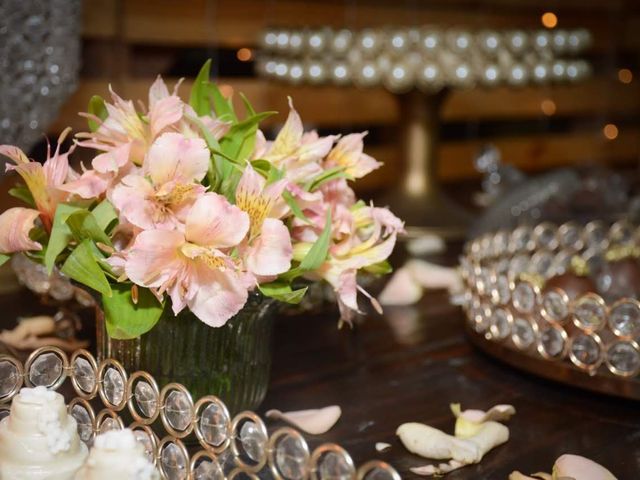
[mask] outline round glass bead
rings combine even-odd
[[[606,306],[602,298],[594,294],[588,294],[577,300],[573,307],[573,313],[574,323],[580,328],[586,331],[593,331],[598,330],[604,326],[606,322]]]
[[[569,300],[566,294],[562,291],[558,289],[553,289],[544,293],[542,297],[542,314],[546,320],[554,322],[561,322],[569,315]]]
[[[228,414],[225,409],[217,403],[213,402],[205,407],[202,411],[198,423],[198,428],[204,441],[208,444],[214,446],[219,446],[227,439],[228,435],[229,422],[230,420]]]
[[[153,463],[155,459],[154,444],[149,433],[146,430],[137,429],[132,431],[136,440],[136,441],[142,445],[144,450],[144,453],[148,460]]]
[[[103,391],[106,398],[112,405],[118,405],[123,401],[125,393],[125,380],[119,371],[112,367],[110,367],[105,370],[103,381]]]
[[[245,452],[248,457],[255,462],[260,462],[264,455],[268,439],[253,421],[246,421],[242,426],[240,430],[240,441]]]
[[[500,340],[505,339],[509,335],[511,328],[511,323],[512,319],[510,314],[507,310],[500,308],[494,310],[491,316],[490,321],[490,329],[491,335],[495,338]]]
[[[536,291],[533,285],[528,282],[520,282],[515,287],[512,294],[512,302],[515,309],[522,313],[532,313],[536,304]]]
[[[512,341],[518,348],[524,350],[529,348],[535,341],[535,331],[530,321],[520,317],[514,318],[512,329]]]
[[[584,368],[592,368],[598,365],[602,359],[602,350],[599,342],[596,336],[583,333],[580,333],[572,338],[570,350],[570,357],[573,363]]]
[[[164,412],[166,420],[171,427],[178,431],[184,431],[189,427],[193,414],[193,406],[188,396],[185,392],[178,390],[174,390],[170,392],[165,401],[164,408]]]
[[[14,363],[7,360],[0,360],[0,400],[2,400],[16,392],[21,384],[21,377],[18,368]]]
[[[73,376],[79,388],[86,393],[90,393],[94,391],[97,379],[96,378],[97,373],[90,362],[85,358],[78,356],[73,363]]]
[[[350,465],[345,457],[335,452],[329,452],[323,456],[318,467],[319,474],[321,480],[351,480],[354,474],[353,467]]]
[[[167,480],[185,480],[188,476],[188,467],[187,469],[188,460],[183,451],[179,446],[172,442],[169,442],[163,446],[160,455],[160,462],[162,470]]]
[[[49,352],[38,356],[30,366],[28,374],[31,384],[35,386],[43,386],[50,388],[59,380],[63,373],[63,361],[57,354]]]
[[[147,381],[141,380],[136,383],[134,390],[134,396],[138,409],[145,417],[150,418],[156,414],[159,400],[156,391]]]
[[[206,460],[202,460],[196,467],[193,472],[192,478],[195,480],[224,480],[225,478],[224,473],[221,467],[217,461],[208,459]]]
[[[538,349],[542,355],[548,358],[557,359],[561,358],[564,354],[566,340],[566,336],[563,329],[549,325],[540,331]]]
[[[93,426],[90,414],[84,406],[80,404],[75,404],[71,409],[70,414],[76,421],[78,434],[81,440],[86,443],[90,441],[93,434]]]
[[[610,344],[606,353],[606,362],[609,369],[615,374],[625,376],[631,376],[637,374],[640,369],[640,350],[637,344],[631,341],[621,340]]]
[[[608,322],[612,331],[619,336],[633,338],[640,336],[640,304],[633,300],[622,300],[611,307],[609,314]]]
[[[301,437],[289,435],[284,435],[281,440],[277,443],[275,455],[275,464],[280,474],[287,480],[302,480],[307,478],[308,463],[309,455],[306,445]]]

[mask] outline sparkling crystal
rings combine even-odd
[[[37,357],[31,365],[28,373],[30,382],[35,386],[41,386],[50,387],[54,385],[62,375],[63,371],[63,362],[61,358],[54,353],[46,353]]]
[[[504,339],[509,335],[510,331],[510,317],[507,311],[501,308],[497,308],[493,313],[490,320],[491,323],[490,330],[494,338],[500,339]]]
[[[612,330],[619,336],[636,337],[640,335],[640,306],[638,303],[631,301],[625,301],[617,304],[612,308],[609,314],[609,324]]]
[[[229,417],[223,408],[218,403],[211,403],[202,410],[199,421],[199,429],[204,439],[209,445],[218,446],[224,442],[228,436]]]
[[[86,408],[79,404],[77,404],[72,407],[70,414],[76,420],[77,426],[78,434],[80,438],[83,442],[88,443],[92,436],[93,431],[93,427],[90,415]]]
[[[490,324],[490,316],[491,308],[487,305],[481,305],[476,312],[476,316],[474,318],[475,323],[474,328],[476,332],[481,333],[485,331],[489,328]]]
[[[551,327],[547,327],[540,332],[540,345],[547,356],[554,358],[560,357],[563,354],[565,346],[565,339],[561,332],[561,329]]]
[[[522,273],[527,272],[529,269],[530,257],[526,254],[521,254],[514,256],[511,260],[508,273],[510,278],[514,279],[518,277]]]
[[[569,312],[569,307],[566,296],[556,290],[550,290],[543,295],[542,304],[544,312],[549,319],[553,321],[559,322],[565,319]]]
[[[494,235],[492,243],[492,252],[493,256],[499,256],[506,252],[508,247],[509,239],[509,231],[499,231]]]
[[[134,436],[137,442],[143,446],[145,455],[149,461],[153,462],[155,454],[152,440],[149,433],[143,430],[138,429],[133,431]]]
[[[89,361],[82,357],[77,357],[74,362],[73,367],[73,374],[76,381],[81,390],[88,393],[94,390],[96,383],[96,373]]]
[[[510,295],[511,295],[509,282],[507,277],[504,275],[497,275],[493,283],[492,298],[496,303],[504,305],[510,301]]]
[[[527,282],[522,282],[517,284],[513,292],[512,301],[515,308],[522,313],[530,313],[534,310],[536,301],[536,294],[532,285]]]
[[[571,345],[571,350],[572,358],[576,359],[577,363],[589,366],[597,364],[600,358],[601,348],[597,341],[591,335],[583,334],[579,334],[573,338]]]
[[[532,345],[535,340],[535,333],[533,328],[530,322],[523,318],[517,317],[519,318],[514,319],[512,330],[512,338],[514,342],[517,347],[522,349],[526,349]]]
[[[573,315],[577,325],[581,328],[587,330],[596,330],[603,326],[606,320],[606,308],[603,302],[593,297],[582,297],[575,306],[573,310]]]
[[[248,457],[255,462],[259,462],[264,454],[267,441],[268,440],[264,434],[260,431],[255,423],[251,421],[246,421],[242,426],[240,432],[240,440],[244,450]]]
[[[188,471],[187,467],[188,461],[181,449],[175,443],[167,443],[162,449],[160,457],[161,466],[164,473],[168,480],[181,480],[186,479],[188,475]]]
[[[531,242],[532,238],[532,232],[530,228],[524,226],[516,228],[512,233],[509,244],[509,250],[512,252],[523,251],[527,249]]]
[[[554,250],[557,245],[556,231],[555,227],[549,224],[542,224],[535,227],[534,233],[536,244],[539,249],[543,249]]]
[[[325,480],[351,480],[354,474],[353,469],[344,457],[334,452],[328,452],[321,460],[319,467],[320,479]]]
[[[0,399],[6,397],[18,387],[20,380],[18,369],[14,364],[5,360],[0,362]]]
[[[576,224],[572,223],[566,223],[560,227],[559,232],[559,237],[560,245],[565,248],[569,248],[578,249],[581,247],[581,230]]]
[[[125,384],[124,379],[119,371],[116,368],[108,367],[104,375],[103,386],[105,396],[112,405],[118,405],[123,401],[125,392]]]
[[[633,242],[634,231],[633,227],[627,222],[622,221],[616,223],[612,225],[609,233],[609,237],[612,243],[624,245]]]
[[[224,480],[225,478],[224,473],[217,461],[213,460],[203,460],[198,464],[193,473],[193,480]]]
[[[640,368],[640,352],[635,344],[629,341],[617,341],[609,346],[607,353],[607,364],[613,369],[615,373],[623,375],[634,375]]]
[[[551,252],[545,251],[539,251],[532,257],[531,262],[534,272],[545,277],[547,276],[553,264],[554,256]]]
[[[141,380],[136,383],[134,390],[134,396],[136,403],[142,414],[148,418],[152,417],[156,413],[158,404],[158,398],[152,386],[148,382]]]
[[[120,430],[120,426],[116,419],[111,417],[105,417],[99,427],[99,433],[104,433],[110,431],[116,430]]]
[[[584,238],[586,245],[590,248],[594,248],[600,250],[606,247],[607,241],[607,229],[602,223],[598,222],[591,222],[585,227],[584,232]]]
[[[182,431],[186,430],[189,426],[193,415],[192,406],[187,395],[183,392],[179,390],[174,390],[170,392],[165,401],[165,415],[168,422],[175,430]]]
[[[561,251],[557,253],[554,259],[550,269],[547,273],[548,277],[552,276],[559,275],[566,273],[570,266],[571,262],[574,252],[565,250],[561,250]]]
[[[308,454],[303,440],[299,437],[295,437],[290,435],[285,435],[278,443],[276,450],[276,464],[279,471],[284,478],[288,480],[301,480],[307,478],[307,466]]]

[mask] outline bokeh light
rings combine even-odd
[[[547,12],[542,15],[541,20],[542,23],[544,27],[551,29],[556,27],[558,22],[558,19],[556,15],[552,12]]]
[[[609,140],[614,140],[618,135],[618,128],[615,124],[609,123],[604,126],[603,131],[604,136]]]

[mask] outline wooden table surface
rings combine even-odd
[[[373,458],[379,458],[392,464],[404,478],[420,478],[410,472],[409,468],[431,463],[406,451],[395,435],[396,427],[405,422],[420,422],[453,433],[454,419],[449,409],[449,403],[460,402],[464,408],[486,409],[498,403],[514,404],[517,413],[509,423],[511,439],[487,455],[480,464],[464,468],[445,476],[448,480],[471,479],[506,479],[513,470],[529,473],[550,471],[555,459],[566,452],[584,455],[606,466],[620,479],[640,479],[640,404],[586,392],[542,380],[519,372],[490,358],[473,347],[463,333],[463,314],[457,307],[451,306],[445,293],[430,293],[416,307],[387,309],[384,316],[372,316],[351,331],[336,329],[337,313],[329,312],[320,315],[280,319],[276,327],[274,366],[270,390],[263,407],[293,410],[321,407],[335,404],[342,406],[343,414],[337,425],[325,435],[312,437],[313,446],[325,441],[339,442],[350,452],[358,464]],[[389,442],[393,447],[386,453],[376,453],[375,442]]]
[[[328,434],[308,438],[312,448],[326,441],[338,442],[350,452],[357,464],[376,457],[391,463],[404,478],[419,478],[408,470],[430,462],[407,452],[395,435],[396,427],[405,422],[421,422],[449,432],[453,432],[454,420],[449,408],[449,403],[460,402],[464,408],[486,409],[497,403],[512,403],[518,412],[509,423],[511,440],[489,453],[481,463],[450,473],[446,479],[505,479],[515,469],[528,473],[550,470],[555,459],[563,453],[577,453],[591,458],[606,466],[620,479],[640,479],[640,413],[638,404],[557,385],[519,372],[475,350],[463,334],[463,315],[459,309],[450,305],[446,293],[430,293],[415,307],[387,308],[383,316],[371,316],[352,330],[336,328],[337,312],[330,310],[321,314],[279,318],[275,327],[274,360],[270,390],[260,412],[273,407],[284,411],[340,405],[344,415]],[[17,314],[33,314],[42,310],[30,293],[0,295],[0,328],[9,326]],[[389,452],[377,453],[375,442],[387,442],[393,445]]]

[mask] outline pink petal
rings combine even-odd
[[[270,410],[265,413],[266,417],[271,419],[282,420],[296,427],[306,433],[314,435],[320,435],[329,431],[338,421],[342,413],[341,409],[337,404],[319,409],[314,409],[286,412],[282,412],[278,410]]]
[[[571,454],[564,454],[556,460],[553,469],[553,478],[574,478],[578,480],[615,480],[614,476],[611,472],[601,465],[585,457]]]
[[[149,108],[151,109],[160,101],[170,96],[168,89],[165,83],[159,74],[156,79],[149,89]]]
[[[194,293],[188,302],[190,310],[202,321],[206,324],[213,327],[220,327],[241,310],[247,301],[248,293],[245,284],[240,274],[211,269],[205,266],[200,266],[190,288]]]
[[[300,117],[296,110],[294,109],[292,100],[289,97],[289,105],[290,111],[286,121],[283,127],[278,134],[269,151],[269,156],[286,155],[298,148],[299,145],[302,139],[303,131],[303,125]]]
[[[236,191],[236,199],[241,199],[248,201],[250,199],[260,196],[266,184],[266,180],[258,173],[255,170],[248,162],[238,184]],[[242,202],[237,200],[237,204]]]
[[[247,268],[256,275],[265,276],[277,275],[290,270],[293,251],[289,232],[287,228],[281,220],[270,218],[266,218],[263,223],[260,235],[253,243],[247,257]]]
[[[367,132],[347,135],[341,138],[328,155],[327,162],[327,166],[341,166],[346,168],[345,172],[355,178],[360,178],[383,165],[371,157],[363,153],[363,139]]]
[[[357,293],[356,270],[344,270],[339,276],[336,291],[340,301],[342,304],[355,312],[360,312],[357,301]]]
[[[0,145],[0,155],[3,155],[9,158],[17,164],[24,163],[30,163],[28,158],[21,149],[15,146],[11,145]]]
[[[249,229],[249,216],[237,207],[229,203],[225,197],[215,193],[207,193],[199,198],[194,204],[187,216],[186,221],[185,233],[188,241],[203,246],[211,246],[219,248],[228,248],[238,245],[246,235]]]
[[[180,183],[189,183],[202,180],[208,171],[210,156],[204,140],[197,138],[190,139],[178,133],[165,133],[155,140],[150,149],[144,164],[144,170],[150,177],[155,186],[172,181]]]
[[[379,296],[380,303],[383,305],[410,305],[415,303],[422,297],[422,288],[415,280],[407,268],[403,267],[396,271]]]
[[[331,149],[334,142],[338,137],[334,136],[319,137],[314,132],[310,132],[302,139],[302,143],[297,153],[301,162],[307,163],[308,162],[317,162],[327,156]],[[309,135],[313,133],[313,137]]]
[[[41,250],[42,246],[38,242],[32,241],[29,237],[29,233],[34,226],[35,221],[38,217],[40,213],[36,210],[22,207],[15,207],[7,210],[0,215],[0,253],[7,254],[24,251],[35,250]]]
[[[154,194],[153,188],[148,181],[148,180],[137,174],[130,174],[125,177],[120,184],[115,186],[110,195],[110,199],[114,206],[127,221],[136,226],[143,229],[153,229],[155,226],[155,217],[156,209],[161,207],[154,202],[149,200]]]
[[[113,173],[117,172],[129,162],[129,157],[131,149],[131,142],[122,145],[114,149],[101,154],[95,157],[92,162],[92,165],[95,170],[101,173]]]
[[[178,97],[174,95],[161,99],[156,102],[150,107],[149,116],[149,121],[152,137],[155,137],[164,131],[168,127],[180,121],[183,115],[183,101]]]
[[[93,170],[88,170],[75,180],[68,182],[58,187],[59,189],[69,193],[77,195],[82,198],[86,199],[90,199],[98,197],[106,191],[111,182],[112,177],[107,174],[103,174]]]
[[[184,260],[179,254],[179,249],[185,242],[183,234],[177,231],[157,230],[148,230],[140,233],[136,238],[127,256],[125,271],[129,279],[140,286],[149,287],[164,287],[178,276],[184,267]]]

